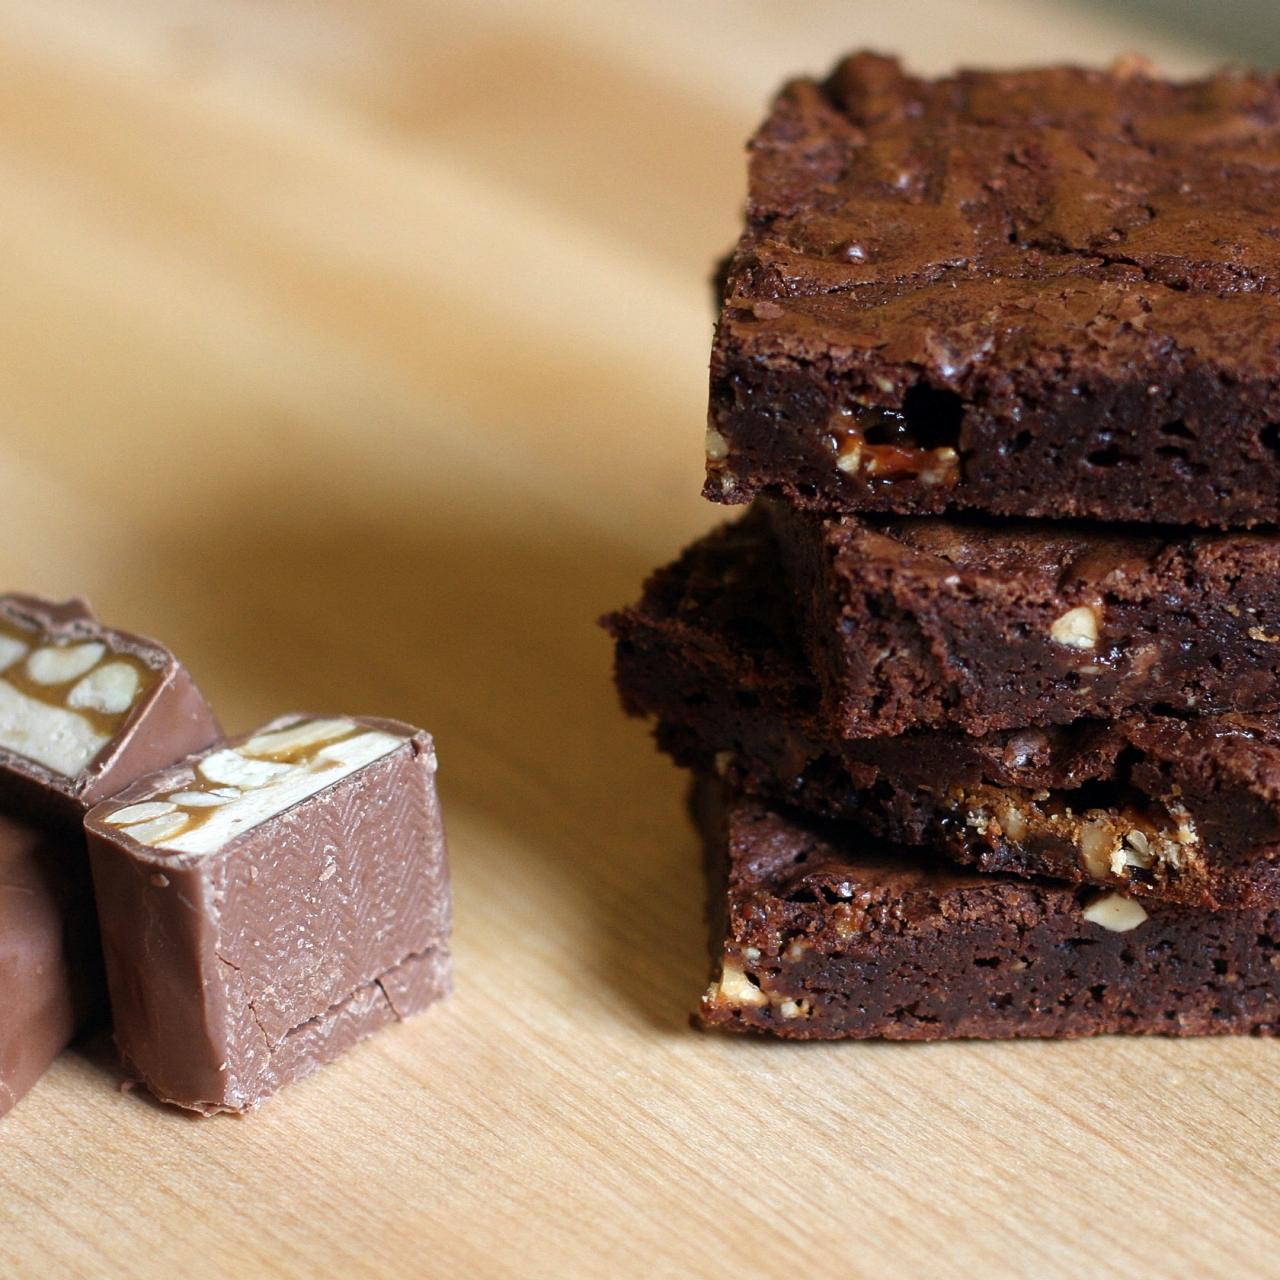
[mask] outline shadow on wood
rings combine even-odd
[[[175,593],[191,604],[186,625],[196,640],[184,654],[199,679],[201,649],[218,679],[204,682],[230,733],[289,709],[389,714],[422,724],[436,736],[441,756],[441,791],[451,828],[459,927],[459,999],[467,998],[466,954],[483,950],[492,915],[511,898],[510,928],[527,930],[527,946],[540,948],[549,932],[587,939],[574,961],[594,974],[603,999],[617,1002],[619,1016],[682,1032],[706,975],[701,876],[695,840],[682,811],[684,779],[655,753],[644,727],[623,717],[612,688],[610,646],[595,621],[602,612],[632,599],[651,565],[549,509],[539,521],[502,509],[482,514],[464,497],[424,491],[413,504],[349,510],[301,476],[287,494],[268,486],[165,532],[138,549],[139,564],[157,593]]]

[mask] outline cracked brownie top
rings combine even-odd
[[[906,75],[894,61],[862,53],[842,62],[824,86],[802,81],[786,87],[771,117],[753,142],[748,235],[731,281],[746,294],[773,291],[790,298],[851,292],[869,309],[906,294],[982,282],[1024,305],[1037,299],[1033,284],[1080,288],[1086,282],[1114,285],[1113,319],[1132,323],[1148,306],[1160,307],[1162,293],[1275,293],[1280,256],[1276,211],[1280,187],[1280,82],[1274,76],[1226,74],[1179,85],[1151,78],[1139,65],[1102,72],[1068,68],[1006,73],[967,72],[933,82]]]

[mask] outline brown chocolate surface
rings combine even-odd
[[[147,772],[209,745],[219,734],[217,722],[190,677],[168,650],[149,640],[104,626],[84,601],[53,602],[11,593],[0,597],[0,959],[5,992],[0,1023],[0,1113],[18,1099],[78,1029],[106,1013],[105,985],[82,818],[91,805]]]
[[[1280,535],[1251,533],[1199,534],[1149,528],[1015,522],[984,523],[956,518],[827,518],[770,504],[783,562],[793,583],[805,650],[825,694],[832,720],[846,736],[892,734],[930,725],[959,728],[971,733],[1157,709],[1182,716],[1280,710]]]
[[[435,755],[429,735],[397,722],[351,716],[358,733],[387,734],[396,740],[390,750],[326,784],[324,755],[256,749],[251,759],[227,762],[228,752],[314,718],[288,717],[141,780],[92,812],[86,820],[118,1046],[156,1097],[205,1113],[253,1108],[282,1085],[307,1074],[387,1022],[418,1011],[447,992],[451,912],[444,835],[435,789]],[[264,765],[305,765],[319,770],[317,788],[253,822],[233,819],[225,839],[212,824],[188,822],[189,797],[202,791],[203,768],[216,756],[218,777]],[[268,782],[246,773],[239,799],[261,797]],[[208,841],[208,847],[175,847],[183,841]]]
[[[1150,902],[1037,879],[965,874],[920,854],[879,845],[867,837],[831,831],[704,783],[695,806],[706,841],[711,880],[713,979],[699,1009],[703,1025],[800,1039],[880,1038],[902,1040],[1080,1036],[1111,1033],[1176,1035],[1275,1034],[1280,1028],[1280,910],[1214,911]]]
[[[67,1043],[81,1030],[106,1017],[106,1000],[102,980],[92,894],[81,840],[62,833],[51,833],[0,814],[0,1018],[0,1116],[7,1112],[23,1097]]]
[[[740,503],[763,491],[818,510],[934,513],[961,507],[1003,514],[1243,526],[1280,519],[1280,220],[1280,78],[1232,71],[1185,84],[1162,81],[1132,60],[1108,73],[1063,67],[996,73],[965,71],[932,82],[914,76],[891,59],[863,53],[842,61],[823,84],[804,79],[785,86],[752,143],[746,229],[724,275],[721,313],[712,355],[707,495]]]
[[[993,732],[980,737],[940,729],[879,738],[845,739],[825,712],[799,643],[790,601],[765,513],[757,512],[704,538],[650,580],[641,603],[607,620],[617,642],[617,680],[628,710],[659,719],[658,743],[684,765],[721,774],[737,787],[830,817],[851,820],[896,842],[936,848],[980,870],[1036,874],[1122,888],[1130,894],[1206,906],[1273,902],[1280,898],[1280,719],[1274,716],[1180,718],[1153,714]]]

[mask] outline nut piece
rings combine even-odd
[[[779,1006],[779,1015],[785,1019],[793,1019],[807,1017],[811,1014],[811,1004],[806,1000],[802,999],[797,1001],[786,998]]]
[[[189,815],[179,811],[167,815],[154,818],[149,821],[125,827],[124,832],[139,843],[151,846],[171,837],[186,827],[190,820]]]
[[[1050,631],[1051,639],[1055,642],[1066,647],[1083,650],[1096,648],[1099,636],[1098,617],[1096,612],[1091,606],[1081,605],[1068,610],[1052,624]]]
[[[28,646],[18,639],[4,634],[0,634],[0,671],[4,671],[24,656],[28,651]]]
[[[1153,847],[1150,837],[1144,832],[1135,829],[1125,835],[1123,846],[1112,854],[1112,871],[1117,874],[1124,874],[1129,866],[1148,870],[1156,860],[1157,852]]]
[[[856,473],[860,465],[862,454],[862,443],[857,437],[844,441],[839,450],[836,465],[839,470],[849,474]]]
[[[27,695],[7,680],[0,680],[0,745],[23,755],[66,777],[75,777],[101,751],[109,739],[107,734],[101,733],[81,714]]]
[[[318,747],[346,736],[357,728],[356,723],[345,717],[307,721],[285,728],[253,736],[242,744],[239,750],[247,756],[272,758],[284,762],[290,762],[290,758],[309,753],[309,749]]]
[[[27,660],[27,671],[32,680],[42,684],[53,685],[65,683],[83,675],[96,665],[107,651],[105,645],[99,642],[89,642],[82,644],[62,647],[46,646],[35,650]]]
[[[1078,833],[1078,842],[1083,866],[1090,875],[1100,878],[1110,872],[1118,843],[1109,820],[1104,817],[1092,819],[1082,824]]]
[[[235,749],[227,748],[215,752],[199,763],[198,770],[203,777],[214,784],[224,784],[246,789],[251,789],[263,786],[282,775],[292,772],[292,766],[247,758]]]
[[[932,450],[932,463],[919,473],[919,482],[926,487],[933,487],[947,483],[953,479],[958,467],[958,453],[954,448],[945,447]]]
[[[1180,804],[1172,803],[1169,807],[1170,815],[1178,823],[1173,838],[1178,844],[1184,846],[1199,843],[1199,836],[1193,819],[1189,811]]]
[[[1002,809],[998,811],[997,817],[1004,835],[1011,841],[1020,842],[1026,839],[1028,828],[1026,818],[1021,810],[1012,805],[1008,805]]]
[[[128,825],[143,822],[175,812],[177,807],[175,803],[163,801],[149,801],[128,806],[108,815],[104,820],[113,825]]]
[[[726,958],[718,985],[713,987],[709,995],[714,999],[736,1005],[762,1006],[768,1003],[768,999],[764,992],[747,978],[744,972],[737,963]]]
[[[136,698],[141,681],[137,669],[125,662],[109,662],[93,670],[73,687],[67,699],[68,705],[76,708],[94,710],[104,714],[115,715],[128,710]]]
[[[713,462],[721,462],[728,458],[730,451],[728,441],[716,428],[708,428],[705,437],[705,451],[707,460]]]
[[[1127,932],[1147,921],[1148,914],[1139,903],[1118,893],[1110,893],[1097,898],[1084,909],[1082,915],[1085,920],[1113,932]]]
[[[234,799],[238,799],[242,794],[238,789],[222,788],[218,792],[208,791],[181,791],[170,793],[169,798],[174,804],[187,808],[210,808],[222,806]]]

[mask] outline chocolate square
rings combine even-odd
[[[284,1084],[306,1075],[379,1027],[425,1008],[448,991],[450,910],[446,848],[435,787],[436,758],[430,736],[398,721],[294,715],[151,775],[92,811],[86,820],[117,1042],[123,1057],[158,1098],[205,1113],[250,1110]]]

